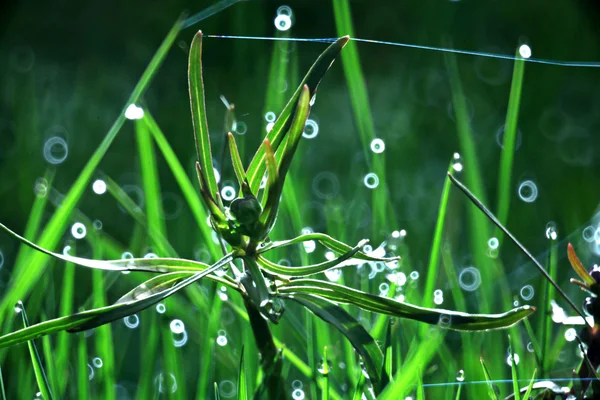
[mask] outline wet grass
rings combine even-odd
[[[262,369],[249,315],[241,298],[220,281],[202,281],[148,309],[135,314],[135,319],[120,320],[79,334],[61,332],[28,343],[28,358],[24,346],[1,350],[0,398],[32,397],[39,391],[46,398],[197,398],[252,398],[270,372]],[[271,328],[274,346],[282,350],[283,377],[289,397],[330,399],[361,398],[397,399],[407,397],[472,399],[505,397],[523,386],[530,392],[538,370],[542,379],[561,375],[560,353],[577,350],[563,339],[564,329],[551,322],[551,300],[557,298],[554,286],[543,283],[545,294],[525,303],[538,306],[538,314],[506,331],[456,333],[385,315],[373,315],[344,304],[337,312],[357,319],[376,340],[383,356],[382,365],[389,379],[375,389],[351,343],[332,326],[303,308],[291,306],[284,321]],[[181,29],[181,19],[167,36],[105,138],[61,201],[52,210],[53,172],[49,171],[32,208],[23,236],[47,249],[62,252],[61,245],[70,242],[70,254],[78,254],[82,246],[94,260],[121,258],[128,252],[140,256],[176,257],[182,250],[188,254],[197,249],[182,249],[178,242],[188,243],[190,236],[202,245],[201,261],[214,262],[223,256],[219,242],[215,239],[190,169],[185,167],[150,109],[144,108],[144,118],[129,123],[124,116],[128,106],[139,102]],[[370,293],[402,299],[421,306],[438,308],[433,292],[444,287],[443,308],[489,313],[512,308],[516,299],[500,254],[508,245],[501,234],[483,214],[455,191],[447,177],[437,189],[440,199],[425,267],[413,262],[408,244],[388,200],[385,154],[369,151],[376,132],[357,45],[351,41],[340,57],[356,127],[369,171],[379,176],[378,188],[357,190],[357,196],[371,205],[369,234],[375,250],[381,242],[386,253],[404,257],[399,270],[385,270],[388,279],[365,279],[366,274],[378,265],[366,263],[337,277],[337,282]],[[116,291],[142,282],[136,274],[98,271],[83,275],[71,262],[50,262],[48,257],[22,245],[12,265],[13,283],[1,299],[2,334],[14,331],[19,324],[29,324],[23,310],[23,321],[15,321],[15,303],[24,298],[30,318],[37,322],[74,313],[81,305],[89,309],[111,304]],[[448,172],[462,180],[486,204],[488,197],[469,119],[459,63],[453,55],[445,57],[459,148],[459,157],[452,156]],[[496,208],[500,222],[506,225],[510,212],[510,193],[514,193],[513,160],[525,61],[517,60],[514,65],[513,83],[507,96],[508,108],[499,172]],[[133,124],[137,146],[143,207],[109,176],[101,175],[97,167],[124,124]],[[107,184],[106,201],[122,206],[133,229],[128,240],[117,240],[93,226],[92,219],[76,208],[96,175]],[[301,207],[309,202],[306,190],[312,180],[298,167],[292,167],[285,184],[279,218],[283,222],[272,231],[276,241],[298,235],[311,223],[306,222]],[[280,83],[285,80],[292,89],[299,83],[297,54],[286,56],[288,43],[274,45],[263,109],[279,114],[292,90],[282,93]],[[467,225],[468,247],[483,282],[475,299],[463,288],[460,268],[452,255],[454,227],[462,221]],[[179,188],[191,223],[166,220],[160,170],[167,171]],[[327,205],[325,232],[346,241],[355,236],[346,222],[336,216],[340,206],[330,199]],[[350,4],[347,0],[334,0],[333,7],[338,36],[353,33]],[[293,256],[279,248],[275,256],[307,265],[317,261],[316,253],[298,245]],[[550,277],[557,281],[559,243],[550,239],[547,263]],[[83,222],[88,234],[75,245],[67,229],[75,222]],[[250,158],[243,136],[236,135],[245,166]],[[490,249],[489,239],[498,239],[498,247]],[[184,331],[172,328],[175,321],[186,327]],[[81,281],[88,281],[88,291],[80,289]],[[226,177],[233,180],[233,170]]]

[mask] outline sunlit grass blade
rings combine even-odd
[[[416,347],[416,351],[410,359],[406,361],[401,373],[397,373],[392,382],[386,387],[378,398],[378,400],[394,400],[404,398],[413,387],[420,371],[425,370],[427,366],[436,354],[439,347],[443,342],[444,337],[443,330],[432,329],[422,342]]]
[[[411,319],[439,326],[446,329],[466,331],[473,331],[497,329],[502,329],[513,325],[532,314],[536,309],[529,306],[522,306],[500,314],[476,314],[440,309],[430,309],[409,304],[386,297],[378,296],[341,285],[329,282],[310,279],[297,279],[279,287],[279,292],[294,295],[304,293],[317,295],[339,303],[352,304],[370,312],[382,313],[397,317]]]
[[[281,248],[287,246],[313,240],[317,241],[329,249],[340,254],[346,253],[352,250],[352,247],[325,234],[319,233],[311,233],[302,235],[301,235],[293,239],[282,241],[277,241],[271,242],[257,249],[257,253],[261,254],[273,249]],[[368,261],[391,262],[397,261],[401,257],[382,257],[371,255],[369,255],[359,251],[352,257],[361,260]]]
[[[249,395],[248,390],[246,373],[244,359],[244,347],[242,346],[239,364],[238,376],[237,399],[240,400],[249,400]]]
[[[245,171],[237,145],[233,134],[229,131],[227,138],[229,144],[229,148],[233,167],[240,189],[246,180],[246,176]]]
[[[175,271],[199,271],[204,270],[210,266],[207,264],[195,261],[175,258],[140,258],[113,260],[95,260],[72,256],[65,254],[55,253],[43,248],[19,235],[0,223],[0,228],[19,241],[49,256],[84,267],[103,270],[114,271],[134,271],[157,272],[161,273]]]
[[[278,178],[278,171],[274,153],[272,148],[268,139],[265,139],[263,143],[265,150],[265,156],[267,168],[267,188],[273,187],[277,184]]]
[[[391,382],[394,378],[393,372],[394,372],[393,366],[394,364],[394,349],[392,343],[392,327],[395,323],[395,319],[389,318],[387,326],[385,340],[383,345],[384,359],[383,365],[385,373]],[[382,388],[390,382],[382,382]]]
[[[285,276],[296,277],[301,277],[321,273],[337,266],[344,261],[353,257],[369,240],[363,240],[349,251],[334,259],[317,264],[305,266],[285,266],[270,261],[262,256],[258,256],[258,261],[259,265],[269,272]]]
[[[155,377],[155,370],[159,352],[160,330],[155,328],[158,322],[157,312],[147,313],[146,318],[141,318],[140,325],[140,335],[144,340],[139,342],[140,354],[140,369],[138,383],[137,400],[143,400],[151,398],[156,389],[153,384]]]
[[[62,279],[62,285],[60,305],[60,315],[70,315],[73,311],[73,307],[75,288],[75,265],[71,263],[66,263]],[[67,332],[62,332],[57,335],[57,343],[55,353],[55,363],[57,371],[62,374],[67,370],[69,355],[71,347],[70,338]],[[57,382],[57,397],[62,398],[68,382],[64,379],[59,379]]]
[[[163,61],[181,29],[183,18],[179,18],[169,32],[149,63],[126,103],[105,137],[87,162],[63,199],[60,206],[53,215],[45,227],[37,242],[41,247],[53,249],[58,245],[69,222],[71,214],[87,187],[95,170],[106,153],[126,120],[125,113],[130,105],[136,103],[150,84],[152,78]],[[5,312],[14,306],[17,300],[25,297],[39,278],[46,265],[45,256],[39,253],[30,253],[32,254],[22,261],[27,266],[26,270],[22,270],[20,274],[13,276],[14,281],[19,283],[10,287],[4,297],[1,310]]]
[[[286,134],[291,123],[291,118],[294,113],[297,101],[305,85],[310,88],[309,98],[313,99],[320,81],[349,39],[347,36],[339,39],[328,47],[318,58],[312,66],[287,104],[280,114],[267,136],[275,152],[276,152]],[[265,150],[264,145],[261,145],[251,161],[246,174],[252,193],[256,194],[266,169],[265,158]]]
[[[135,129],[138,147],[140,167],[146,212],[147,224],[148,228],[158,233],[166,239],[167,235],[161,196],[160,183],[158,176],[158,170],[152,138],[146,123],[139,119],[135,121]],[[170,247],[165,248],[162,244],[162,241],[153,241],[157,253],[162,256],[166,256],[170,255]]]
[[[276,178],[269,177],[270,184],[268,186],[265,199],[263,212],[260,217],[260,222],[263,227],[265,236],[270,232],[275,222],[284,185],[287,173],[300,141],[309,112],[310,93],[309,88],[306,84],[302,89],[298,100],[296,110],[288,132],[286,141],[277,168],[275,168],[273,150],[267,138],[263,144],[267,168]]]
[[[526,400],[528,400],[530,399],[533,388],[534,382],[535,384],[535,379],[537,372],[537,368],[535,368],[531,379],[529,384],[527,387],[523,398]]]
[[[568,259],[572,267],[577,274],[583,281],[583,282],[589,286],[595,285],[596,282],[586,269],[585,267],[579,259],[571,243],[569,243],[567,247],[567,251]]]
[[[417,381],[416,386],[416,400],[425,400],[425,396],[423,384],[422,375],[422,371],[418,371],[416,377]]]
[[[219,390],[218,385],[215,381],[214,383],[214,386],[215,400],[220,400],[220,394]]]
[[[212,241],[212,228],[206,224],[208,215],[205,210],[197,191],[180,162],[177,156],[169,144],[165,136],[149,111],[146,110],[143,120],[148,126],[158,147],[169,167],[183,194],[194,217],[201,234],[206,247],[210,251],[212,256],[216,259],[220,253],[219,246]]]
[[[39,389],[44,399],[54,399],[50,385],[43,366],[41,358],[33,339],[28,341],[28,346],[35,377]],[[29,323],[23,303],[19,301],[15,307],[15,311],[21,315],[24,329],[28,329]]]
[[[218,192],[218,188],[214,171],[208,126],[206,116],[204,88],[202,66],[202,32],[199,31],[191,42],[188,71],[188,79],[193,126],[194,126],[194,137],[197,155],[201,168],[206,186],[202,188],[208,193],[211,198]]]
[[[511,373],[514,395],[516,400],[521,400],[519,389],[517,370],[514,351],[513,346],[510,335],[508,335],[509,349],[510,359]],[[525,400],[529,400],[526,397]]]
[[[116,304],[67,316],[43,322],[15,332],[0,337],[0,348],[15,345],[48,334],[64,330],[71,332],[77,332],[87,330],[131,315],[151,306],[211,273],[221,268],[232,260],[232,255],[228,254],[208,269],[197,273],[185,272],[177,272],[160,275],[145,282],[125,295]]]
[[[502,224],[506,224],[508,218],[511,196],[513,192],[511,185],[511,176],[518,129],[518,124],[519,110],[523,83],[525,64],[525,60],[519,56],[519,50],[517,50],[517,56],[514,63],[512,80],[509,98],[508,109],[504,129],[497,191],[498,219]],[[502,235],[497,234],[496,236],[501,243]]]
[[[352,344],[362,358],[369,376],[373,383],[378,383],[382,378],[383,355],[381,350],[375,341],[371,336],[358,321],[342,308],[326,299],[306,293],[296,293],[288,298],[301,304],[322,319],[336,327]]]
[[[491,377],[488,369],[484,361],[483,357],[480,357],[480,361],[484,374],[487,385],[488,391],[488,395],[491,400],[498,400],[498,393],[496,392],[496,388]]]
[[[202,348],[210,350],[201,352],[201,359],[200,361],[201,371],[205,371],[198,378],[198,383],[196,391],[196,400],[202,400],[206,397],[210,387],[210,380],[214,378],[215,374],[211,367],[214,360],[213,358],[215,342],[214,338],[218,336],[218,331],[221,320],[221,313],[224,303],[220,297],[222,293],[218,288],[214,295],[207,327],[202,339]]]
[[[49,336],[44,336],[42,339],[42,345],[43,355],[45,362],[45,370],[51,392],[53,393],[56,398],[59,398],[58,391],[58,381],[64,379],[60,379],[57,375],[56,365],[53,353],[53,349],[50,340]],[[45,314],[42,312],[42,318],[46,318]]]
[[[545,269],[531,254],[498,220],[483,204],[482,202],[477,199],[474,194],[469,191],[464,185],[451,175],[447,175],[453,183],[470,199],[472,203],[484,213],[497,227],[501,229],[504,233],[534,264],[542,274],[554,287],[574,310],[577,314],[587,321],[584,315],[566,294],[551,277]]]

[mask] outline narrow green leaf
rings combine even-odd
[[[87,330],[125,317],[136,313],[157,303],[196,281],[228,264],[232,259],[232,255],[228,254],[206,270],[194,273],[188,272],[176,272],[160,275],[145,282],[128,293],[112,305],[75,314],[43,322],[0,337],[0,348],[14,345],[52,333],[64,330],[71,332],[77,332]]]
[[[320,318],[336,327],[352,344],[362,358],[369,377],[374,384],[379,382],[382,378],[383,353],[373,338],[358,321],[342,308],[328,300],[311,294],[296,293],[288,298],[304,306]]]
[[[527,400],[529,400],[532,392],[533,386],[535,382],[535,378],[537,373],[537,368],[535,368],[531,379],[529,385],[528,385],[524,395],[524,399]]]
[[[213,195],[218,192],[218,188],[214,171],[208,127],[206,117],[205,100],[202,67],[202,33],[200,30],[194,37],[191,44],[189,57],[188,76],[191,110],[194,129],[194,135],[197,155],[201,168],[206,186],[203,188],[214,201]]]
[[[148,87],[152,79],[176,38],[182,26],[183,16],[175,23],[149,63],[122,110],[105,137],[82,170],[68,192],[62,200],[61,205],[55,212],[37,241],[41,247],[53,249],[58,245],[70,220],[70,216],[87,187],[95,170],[108,150],[126,120],[125,111],[131,104],[135,104]],[[46,265],[43,254],[38,253],[33,253],[22,261],[27,267],[20,275],[13,275],[14,281],[20,284],[11,286],[5,295],[2,304],[2,311],[7,312],[20,298],[25,298],[42,273]]]
[[[241,158],[234,136],[230,131],[227,136],[233,168],[241,191],[243,185],[246,180],[246,176],[245,172]]]
[[[522,306],[501,314],[472,314],[455,311],[439,309],[430,309],[401,302],[391,298],[374,295],[331,282],[309,279],[298,279],[278,287],[278,292],[295,296],[302,293],[317,295],[339,303],[352,304],[366,310],[420,321],[446,329],[466,331],[474,331],[506,328],[515,324],[533,313],[535,308],[528,306]]]
[[[322,53],[311,67],[292,97],[287,104],[275,122],[271,130],[267,135],[274,151],[277,151],[291,123],[291,118],[298,99],[305,85],[310,88],[310,93],[309,98],[313,98],[320,82],[323,76],[328,70],[339,53],[349,40],[349,36],[344,36],[333,43]],[[257,193],[262,177],[266,170],[264,145],[261,145],[251,161],[246,174],[252,193]]]
[[[424,391],[422,376],[422,372],[423,371],[419,370],[416,375],[417,380],[416,389],[416,400],[425,400],[425,396]]]
[[[77,372],[76,370],[77,378],[77,400],[86,400],[90,398],[89,393],[89,378],[88,373],[90,372],[87,361],[88,357],[87,350],[87,342],[84,334],[82,333],[77,336]]]
[[[321,399],[324,400],[329,400],[329,361],[327,355],[327,346],[324,347],[322,365],[319,372],[321,373],[322,379]]]
[[[7,400],[5,391],[3,378],[1,366],[0,368],[0,399],[3,400]]]
[[[483,357],[480,357],[480,361],[484,374],[488,389],[488,394],[490,399],[493,400],[498,400],[498,394],[496,393],[496,389],[491,378],[489,371],[483,359]]]
[[[596,283],[593,277],[588,272],[585,267],[579,259],[571,243],[569,243],[567,249],[568,259],[572,267],[577,274],[583,281],[585,283],[589,286],[595,285]]]
[[[510,335],[508,335],[509,349],[511,360],[510,362],[511,366],[511,373],[514,395],[516,400],[521,400],[519,389],[518,377],[513,346],[512,340]],[[525,400],[529,400],[526,397]]]
[[[264,144],[267,169],[273,171],[274,178],[269,178],[270,183],[268,186],[267,194],[263,212],[259,218],[264,230],[264,237],[270,232],[275,222],[288,169],[299,144],[309,112],[310,93],[309,88],[306,84],[302,89],[298,100],[296,110],[288,135],[279,165],[275,168],[273,152],[269,139],[265,139]]]
[[[361,372],[357,381],[352,400],[359,400],[363,399],[363,389],[365,385],[366,378],[365,374]]]
[[[215,396],[215,400],[220,400],[220,394],[219,390],[218,385],[215,381],[214,384],[214,388]]]
[[[54,399],[50,386],[50,385],[42,364],[42,361],[36,346],[33,340],[28,340],[28,346],[35,377],[40,391],[42,394],[44,399]],[[28,329],[29,323],[23,303],[20,300],[15,307],[15,309],[22,317],[22,321],[25,329]]]
[[[278,181],[278,170],[273,150],[268,139],[265,139],[263,143],[265,150],[265,156],[267,168],[267,175],[268,177],[267,182],[267,186],[265,190],[268,192],[270,188],[276,186]],[[286,178],[282,175],[282,179]]]
[[[587,321],[583,313],[572,301],[551,277],[545,269],[531,254],[503,225],[483,204],[482,202],[477,199],[474,194],[469,191],[463,184],[450,174],[448,176],[452,182],[456,186],[469,198],[471,202],[485,214],[497,227],[501,229],[504,233],[534,264],[542,274],[554,287],[574,310],[577,314]]]
[[[274,274],[293,277],[302,277],[315,274],[320,273],[339,266],[343,262],[353,257],[369,240],[362,240],[353,249],[332,260],[312,265],[304,266],[285,266],[272,262],[261,255],[258,256],[258,261],[259,265],[269,272]]]
[[[210,266],[207,264],[195,261],[175,258],[140,258],[113,260],[102,261],[89,259],[73,256],[66,254],[55,253],[43,248],[19,235],[1,223],[0,228],[24,244],[28,246],[52,257],[84,267],[112,271],[134,271],[157,272],[161,273],[165,272],[180,271],[202,271]]]
[[[311,233],[302,235],[290,240],[270,242],[263,246],[257,249],[257,254],[261,254],[271,250],[280,248],[308,241],[315,240],[331,250],[341,254],[352,251],[352,247],[325,234],[319,233]],[[400,256],[387,258],[385,257],[379,257],[366,254],[362,252],[358,252],[352,257],[364,261],[393,262],[399,260]]]
[[[238,376],[237,400],[249,400],[246,372],[245,368],[244,359],[244,347],[242,346],[239,365]]]

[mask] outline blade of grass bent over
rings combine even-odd
[[[176,22],[160,46],[142,75],[125,105],[105,137],[82,170],[78,177],[62,201],[60,206],[49,221],[37,242],[42,247],[54,249],[60,241],[69,221],[69,217],[90,181],[95,170],[106,153],[121,128],[126,121],[125,112],[128,106],[137,102],[149,85],[152,78],[167,54],[182,26],[183,15]],[[41,275],[46,263],[41,253],[33,253],[22,262],[28,267],[17,276],[13,276],[14,281],[20,284],[11,286],[5,295],[0,310],[0,314],[5,313],[13,307],[17,300],[24,298]]]
[[[566,294],[550,276],[543,267],[531,254],[498,220],[464,185],[451,175],[447,175],[451,180],[471,201],[475,205],[499,228],[503,231],[505,235],[509,237],[512,242],[532,261],[548,281],[551,283],[577,314],[587,321],[584,315],[570,299]]]

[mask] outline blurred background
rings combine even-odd
[[[421,291],[427,272],[441,193],[449,163],[457,151],[464,169],[477,168],[482,180],[482,192],[477,193],[491,210],[497,210],[499,168],[514,61],[473,55],[456,55],[477,160],[463,159],[454,110],[450,77],[444,52],[377,43],[356,42],[370,109],[374,138],[362,137],[342,61],[338,59],[323,79],[310,118],[313,124],[293,164],[292,175],[303,225],[353,243],[368,237],[376,248],[394,231],[402,231],[403,274],[418,271]],[[178,16],[186,9],[192,16],[212,5],[215,1],[130,1],[125,2],[15,1],[0,5],[0,222],[22,234],[37,196],[51,196],[41,221],[47,221],[121,111],[146,66]],[[579,305],[585,296],[567,281],[573,274],[566,259],[566,243],[572,242],[585,265],[591,268],[600,255],[600,215],[596,215],[600,193],[600,68],[560,66],[528,62],[525,67],[512,176],[507,227],[546,266],[550,246],[556,246],[557,281]],[[353,37],[420,46],[444,47],[512,56],[521,44],[528,44],[535,59],[600,62],[600,7],[596,1],[431,1],[353,0],[350,4]],[[279,109],[266,109],[266,93],[278,93],[287,100],[326,43],[204,37],[203,59],[206,99],[214,158],[224,186],[236,180],[229,162],[220,165],[226,108],[220,96],[235,104],[236,134],[246,164],[265,134],[267,111],[278,113]],[[140,103],[150,111],[191,178],[195,159],[187,86],[187,53],[194,33],[259,37],[332,38],[339,36],[331,0],[247,1],[237,3],[181,31]],[[157,166],[169,242],[181,257],[210,260],[191,213],[166,162],[157,151]],[[126,121],[92,179],[111,178],[144,210],[140,160],[133,122]],[[100,221],[100,229],[138,257],[153,250],[151,241],[140,240],[138,250],[129,246],[139,224],[108,194],[97,194],[90,183],[76,208],[91,221]],[[474,242],[486,249],[492,236],[473,238],[468,221],[471,206],[460,192],[452,188],[443,241],[457,270],[492,268],[474,259]],[[507,240],[488,259],[501,262],[515,305],[544,303],[544,283],[537,269]],[[54,294],[55,300],[45,298],[28,313],[34,322],[61,315],[58,306],[63,262],[45,269],[32,291]],[[10,394],[31,387],[24,399],[35,393],[35,382],[16,356],[27,351],[24,346],[3,353]],[[15,284],[12,267],[20,246],[8,236],[0,233],[0,297]],[[506,312],[492,281],[484,281],[466,293],[469,311],[477,311],[482,296],[489,296],[491,312]],[[116,370],[119,398],[134,398],[140,373],[124,360]],[[557,345],[567,346],[563,358],[554,364],[553,374],[569,376],[579,361],[575,345],[564,340]],[[91,295],[91,273],[76,271],[75,310]],[[282,211],[278,240],[300,234]],[[182,355],[189,382],[195,374],[198,348]],[[127,329],[121,324],[113,329],[115,354],[138,354],[121,343],[118,333]],[[236,381],[237,365],[219,369],[220,356],[215,356],[218,379]],[[119,282],[106,288],[108,300],[114,301],[133,285]],[[287,65],[288,73],[284,80],[269,80],[271,65]],[[50,169],[54,171],[52,191],[39,193],[40,180]],[[77,255],[92,257],[94,246],[77,241]],[[383,165],[375,188],[367,176],[374,172],[377,156]],[[434,288],[450,292],[452,283],[441,273]],[[177,316],[202,332],[201,318]],[[368,286],[374,293],[386,279],[382,273]],[[418,304],[431,293],[417,293],[405,300]],[[68,228],[57,249],[76,239]],[[242,339],[232,335],[229,344],[237,355]],[[281,6],[288,6],[292,14],[280,25]],[[511,370],[504,361],[496,374],[509,376]],[[301,257],[295,253],[285,256],[297,265]],[[567,328],[552,325],[559,339]],[[433,373],[428,381],[444,382],[444,378]],[[4,324],[2,334],[17,328],[13,324]],[[455,308],[451,300],[442,306]]]

